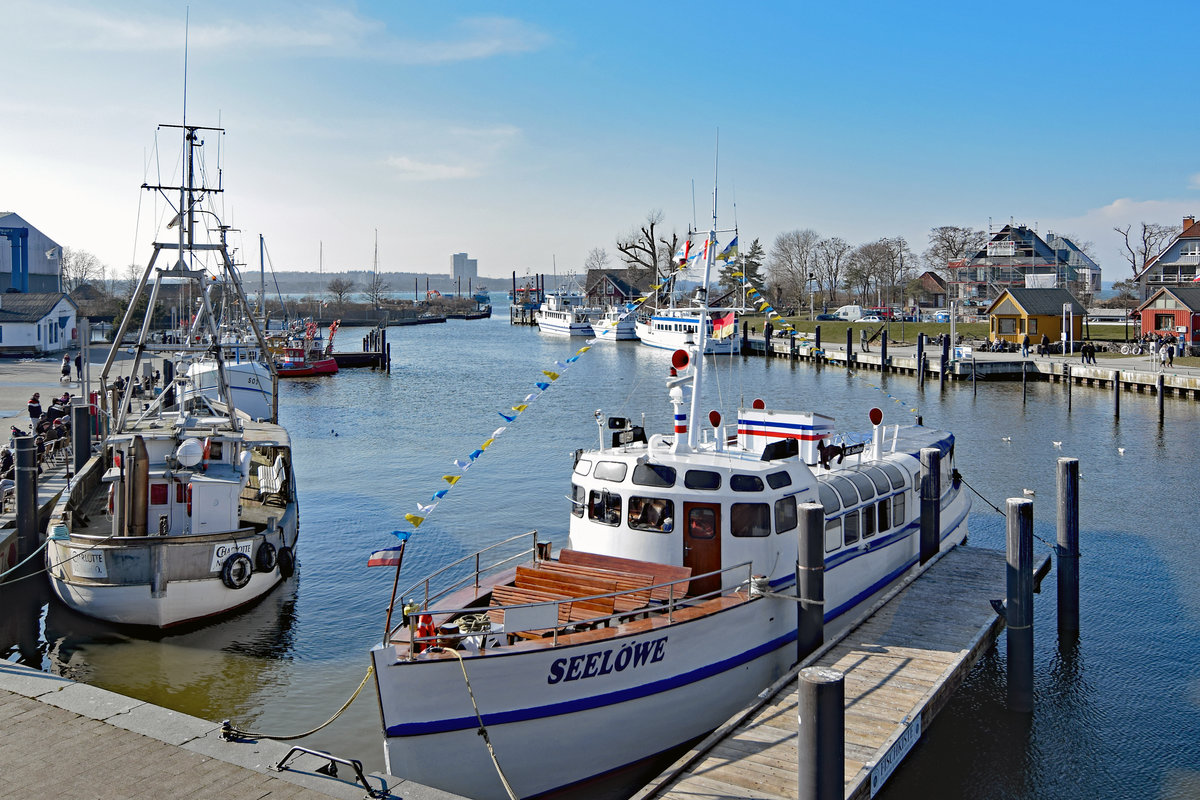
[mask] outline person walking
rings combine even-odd
[[[1174,342],[1170,342],[1166,344],[1167,360],[1167,367],[1173,367],[1173,359],[1175,352],[1175,348],[1176,346]]]
[[[34,392],[27,405],[28,414],[31,422],[31,426],[35,426],[42,415],[42,407],[40,403],[40,393]]]
[[[61,365],[60,383],[70,383],[71,363],[69,353],[64,353],[63,359]]]
[[[1023,337],[1021,341],[1021,350],[1022,358],[1028,358],[1029,353],[1030,339],[1028,334],[1026,333]]]
[[[82,386],[82,359],[81,352],[75,356],[74,362],[77,382],[79,382]]]

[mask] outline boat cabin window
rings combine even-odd
[[[733,474],[730,479],[730,487],[732,491],[739,492],[760,492],[764,490],[764,484],[761,478],[753,475]]]
[[[767,483],[772,489],[777,489],[792,485],[792,480],[790,474],[786,471],[771,473],[766,476]]]
[[[892,464],[883,463],[878,466],[889,476],[893,489],[902,489],[905,485],[904,475],[899,468]]]
[[[795,529],[798,523],[797,505],[795,496],[789,496],[776,501],[774,508],[776,534]]]
[[[223,441],[215,439],[210,440],[209,456],[211,461],[221,461],[223,458]]]
[[[861,518],[862,538],[866,539],[874,536],[876,532],[877,512],[876,506],[872,504],[864,507],[861,512]]]
[[[843,518],[843,523],[844,533],[843,540],[846,545],[850,545],[859,541],[859,514],[856,510],[847,514]]]
[[[842,504],[847,507],[857,505],[860,499],[854,485],[844,477],[840,476],[830,476],[827,480],[828,484],[836,490],[842,501]]]
[[[828,515],[835,513],[841,509],[841,504],[835,491],[825,482],[818,482],[818,491],[820,499],[824,507],[825,514]]]
[[[615,526],[619,524],[621,519],[621,495],[605,490],[601,491],[591,490],[588,508],[588,518],[603,524]]]
[[[898,527],[903,526],[906,521],[906,514],[905,510],[907,490],[905,490],[892,497],[893,515],[893,526]]]
[[[571,503],[571,513],[576,517],[583,518],[585,507],[585,491],[582,486],[576,484],[572,484]]]
[[[848,475],[848,477],[858,489],[861,496],[864,501],[869,500],[875,496],[875,488],[873,484],[867,476],[859,471]]]
[[[876,467],[869,467],[863,472],[870,478],[879,494],[882,495],[890,493],[891,489],[889,481],[886,475],[881,470]]]
[[[626,475],[628,467],[626,463],[618,461],[601,461],[596,464],[594,472],[594,477],[598,479],[615,482],[619,482],[623,481]]]
[[[733,503],[731,507],[730,525],[732,535],[736,537],[767,537],[770,533],[771,506],[766,503]]]
[[[672,467],[664,465],[648,463],[640,463],[635,465],[632,476],[632,480],[635,485],[668,488],[675,486],[676,476],[676,470]]]
[[[693,539],[713,539],[716,535],[716,517],[715,512],[712,508],[698,507],[692,507],[688,513],[688,528],[687,535]]]
[[[891,528],[891,498],[886,498],[879,501],[877,507],[878,529],[881,534]]]
[[[714,490],[721,488],[721,477],[720,473],[706,470],[687,470],[685,473],[685,487],[691,489]]]
[[[592,461],[580,458],[576,464],[574,470],[575,474],[585,476],[589,473],[592,465]]]
[[[669,532],[673,529],[674,507],[673,501],[667,499],[631,496],[628,507],[628,525],[631,529],[658,532]]]
[[[150,484],[150,496],[149,503],[152,505],[165,505],[168,501],[168,485],[165,483],[159,483],[155,482]]]
[[[825,532],[825,548],[826,552],[831,552],[837,549],[841,546],[842,522],[840,518],[826,521]]]

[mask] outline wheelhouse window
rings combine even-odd
[[[904,525],[906,521],[906,513],[905,509],[906,503],[907,489],[892,497],[893,527],[900,527]]]
[[[892,527],[891,520],[891,498],[883,498],[877,505],[878,532],[883,533]]]
[[[790,474],[786,471],[771,473],[766,476],[767,484],[774,489],[780,489],[792,485],[792,480]]]
[[[675,486],[676,476],[676,470],[672,467],[664,465],[648,463],[640,463],[635,465],[631,481],[636,485],[664,488],[669,488]]]
[[[770,531],[771,506],[766,503],[734,503],[731,507],[730,523],[732,535],[736,537],[769,537]]]
[[[730,487],[732,491],[739,492],[760,492],[764,490],[764,484],[761,478],[753,475],[735,474],[730,477]]]
[[[631,529],[658,532],[669,532],[673,529],[674,509],[674,503],[670,499],[631,496],[628,506],[628,525]]]
[[[861,510],[862,538],[869,538],[874,536],[876,532],[877,513],[875,504],[864,506]]]
[[[571,512],[573,516],[580,518],[584,517],[585,508],[586,504],[585,499],[585,491],[582,486],[576,484],[572,484],[571,503]]]
[[[844,477],[840,476],[830,476],[827,480],[828,485],[832,486],[840,497],[843,505],[847,507],[857,505],[860,500],[858,493],[853,484]]]
[[[826,521],[825,530],[825,548],[826,552],[831,552],[839,548],[842,542],[842,520],[839,518]]]
[[[857,510],[846,514],[843,518],[844,535],[843,540],[846,545],[850,545],[859,541],[859,514]]]
[[[592,461],[590,460],[581,458],[577,462],[574,468],[574,473],[578,475],[584,476],[588,475],[592,466]]]
[[[775,529],[777,534],[796,529],[798,522],[797,504],[795,496],[790,496],[777,500],[774,507]]]
[[[685,473],[685,487],[690,489],[715,490],[721,488],[721,474],[716,472],[705,470],[687,470]]]
[[[594,472],[594,477],[598,479],[615,482],[622,482],[627,474],[628,466],[625,462],[615,461],[601,461],[596,464]]]
[[[620,523],[621,515],[621,496],[613,492],[592,490],[589,500],[588,509],[588,515],[590,519],[603,524],[615,526]]]

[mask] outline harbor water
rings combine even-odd
[[[348,370],[334,376],[281,381],[280,418],[292,435],[301,509],[298,575],[257,605],[222,621],[156,636],[134,634],[83,617],[50,600],[42,577],[0,588],[0,656],[164,706],[270,735],[304,732],[327,719],[360,684],[368,665],[367,650],[380,639],[395,570],[366,567],[370,552],[396,543],[391,531],[410,529],[403,517],[449,485],[442,476],[463,475],[408,543],[401,585],[484,545],[533,529],[559,547],[565,540],[572,452],[598,443],[597,416],[626,415],[652,432],[669,431],[672,416],[664,382],[671,354],[629,342],[598,344],[566,369],[554,365],[574,355],[583,340],[545,337],[535,329],[510,326],[502,307],[492,319],[390,329],[392,371]],[[886,424],[907,423],[919,412],[929,424],[955,432],[957,464],[968,484],[994,505],[1032,490],[1039,552],[1054,541],[1056,458],[1069,454],[1081,463],[1081,636],[1060,646],[1055,628],[1055,580],[1051,573],[1035,601],[1035,711],[1030,718],[1005,710],[1005,642],[986,655],[881,793],[883,798],[1179,798],[1200,796],[1200,540],[1195,533],[1195,471],[1200,403],[1168,397],[1161,427],[1153,395],[1124,395],[1119,422],[1113,418],[1111,392],[1075,387],[1070,414],[1063,384],[1032,383],[1023,403],[1020,383],[949,384],[942,395],[932,380],[920,391],[915,379],[739,356],[714,362],[706,403],[732,421],[739,403],[762,397],[771,408],[816,410],[837,417],[837,429],[866,430],[871,406],[883,408]],[[381,733],[372,685],[340,719],[302,743],[382,768]],[[970,544],[1003,549],[1004,519],[978,497],[970,521]],[[502,418],[546,380],[543,369],[561,376],[511,424]],[[464,473],[452,463],[475,452],[501,426],[508,428]],[[338,345],[355,349],[365,332],[343,328]]]

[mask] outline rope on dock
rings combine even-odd
[[[519,796],[513,790],[500,765],[478,708],[465,666],[465,662],[460,653],[452,648],[437,648],[455,656],[459,661],[467,688],[479,726],[477,733],[483,738],[492,761],[503,786],[510,800],[520,800]]]
[[[281,741],[288,741],[303,738],[313,734],[326,727],[333,722],[353,703],[367,683],[374,671],[373,664],[368,669],[361,683],[346,702],[326,721],[312,729],[302,733],[289,735],[276,735],[247,731],[233,726],[227,721],[223,722],[221,736],[228,739],[230,735],[247,738],[262,739],[271,739]]]
[[[954,472],[954,478],[966,486],[985,503],[998,513],[1007,518],[1006,513],[988,500],[977,490],[967,482],[956,469]],[[1047,546],[1054,552],[1058,554],[1058,548],[1057,543],[1048,541],[1034,532],[1033,537]]]

